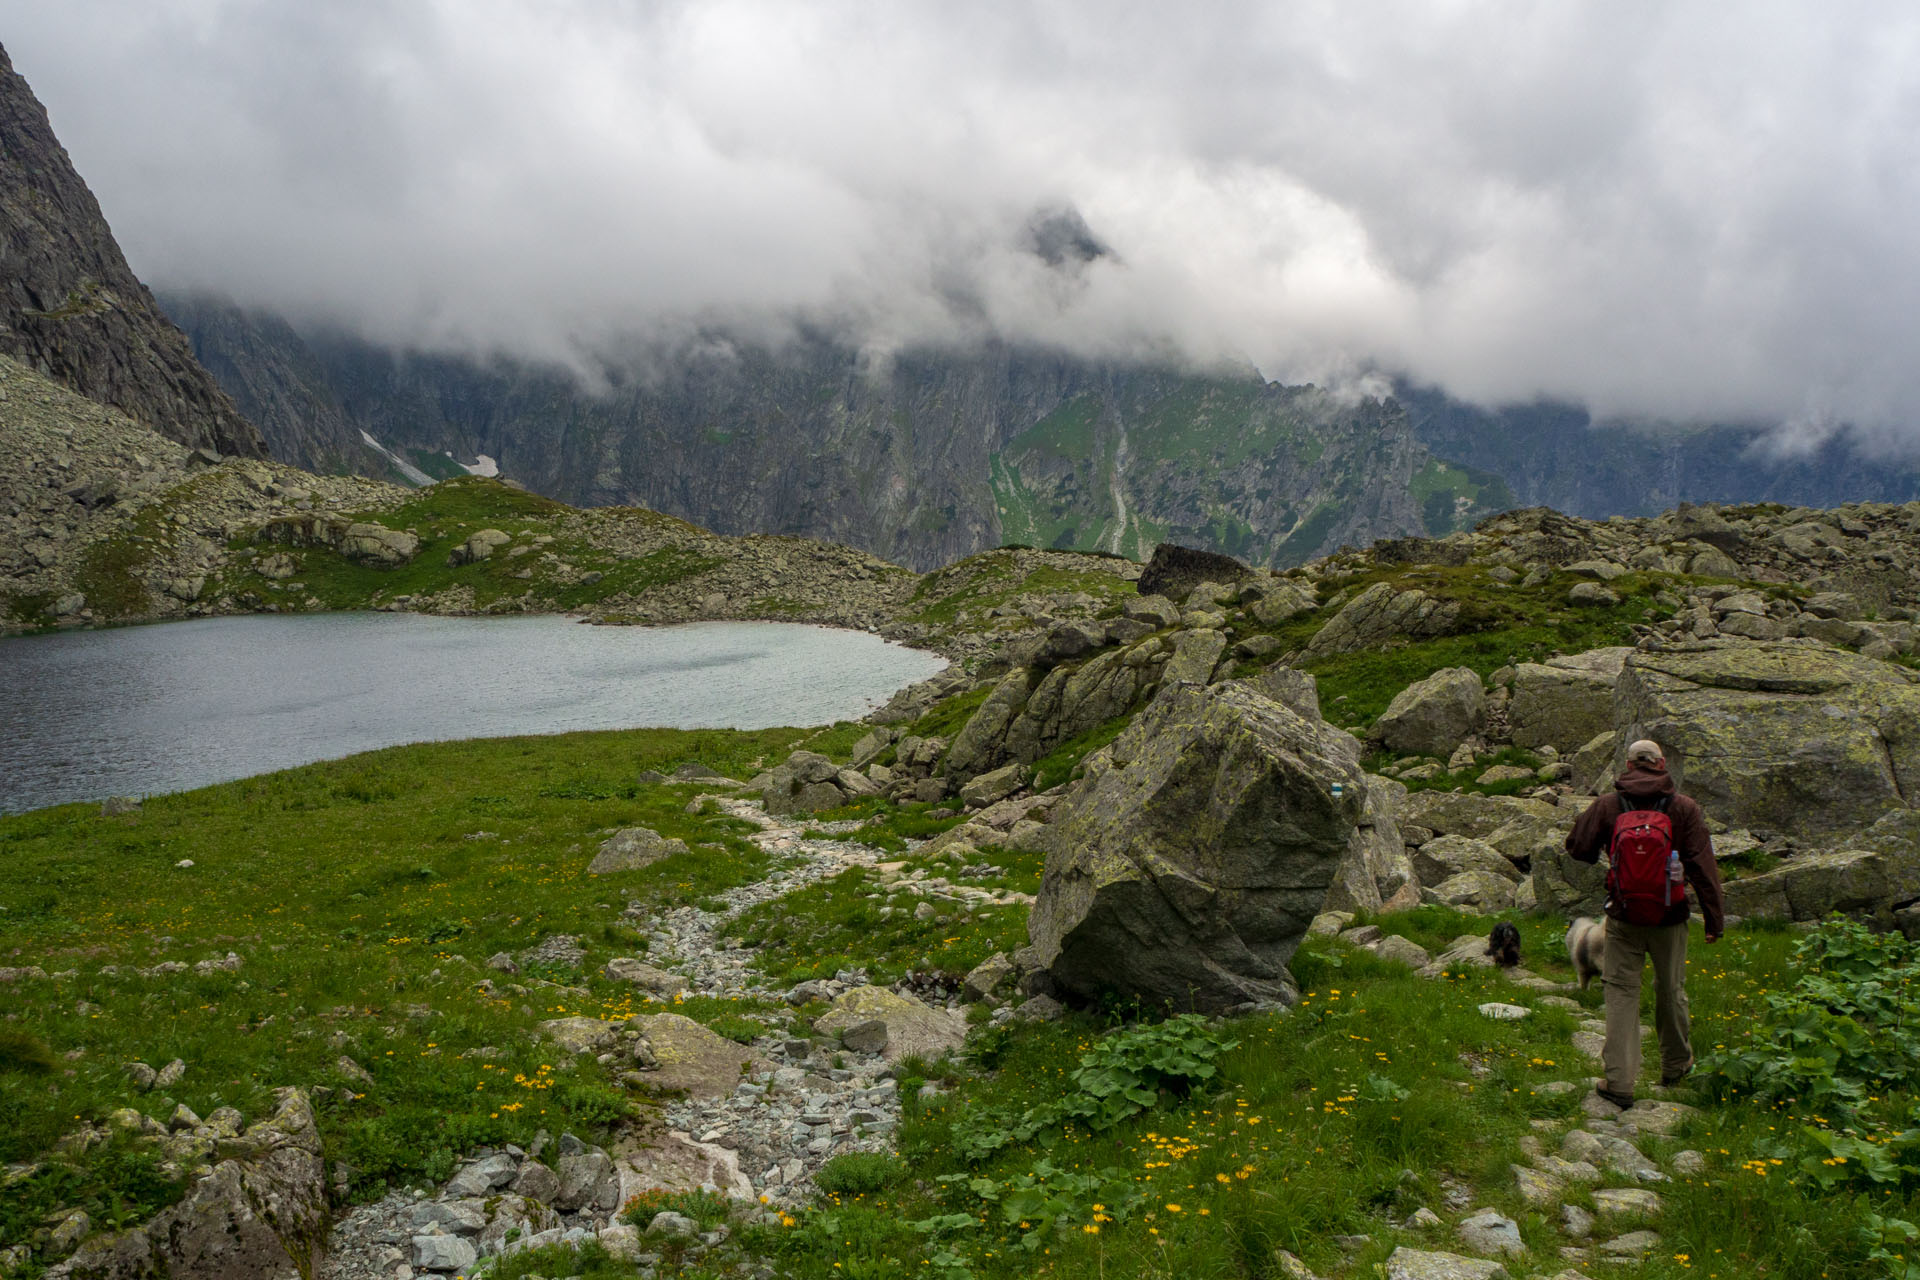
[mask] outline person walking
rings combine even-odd
[[[1651,957],[1656,981],[1655,1025],[1661,1052],[1661,1085],[1676,1085],[1694,1066],[1685,978],[1689,908],[1685,888],[1691,884],[1700,906],[1707,944],[1717,943],[1724,929],[1724,905],[1720,875],[1701,805],[1677,791],[1659,744],[1642,738],[1627,747],[1626,768],[1615,781],[1613,791],[1594,800],[1580,816],[1566,840],[1566,852],[1577,861],[1594,864],[1604,850],[1608,855],[1605,943],[1601,970],[1605,1006],[1604,1085],[1596,1090],[1603,1099],[1623,1109],[1631,1106],[1641,1065],[1640,996],[1644,963]]]

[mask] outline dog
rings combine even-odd
[[[1520,957],[1521,939],[1517,927],[1509,922],[1500,922],[1495,925],[1490,934],[1486,954],[1494,960],[1495,964],[1504,967],[1517,966]]]
[[[1566,936],[1568,953],[1582,989],[1586,989],[1594,977],[1600,974],[1606,934],[1605,918],[1598,921],[1585,917],[1579,917],[1572,921]]]

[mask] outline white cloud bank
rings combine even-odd
[[[1384,368],[1486,403],[1556,396],[1611,414],[1788,422],[1810,439],[1845,421],[1887,438],[1920,439],[1920,9],[1901,4],[1523,3],[1516,0],[1208,4],[737,0],[327,0],[0,0],[0,30],[140,272],[160,286],[204,288],[398,344],[565,359],[695,323],[777,327],[797,319],[841,325],[875,348],[996,335],[1103,353],[1252,359],[1272,378],[1323,380]],[[1111,254],[1055,268],[1031,251],[1036,210],[1075,208]]]

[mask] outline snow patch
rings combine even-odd
[[[409,482],[419,487],[431,486],[434,482],[433,478],[383,445],[378,440],[365,430],[361,428],[360,433],[364,442],[391,462],[397,471]]]

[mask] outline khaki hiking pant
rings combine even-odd
[[[1603,1062],[1608,1091],[1626,1096],[1633,1095],[1642,1063],[1640,1014],[1642,973],[1647,958],[1652,959],[1656,985],[1655,1027],[1660,1045],[1663,1077],[1683,1073],[1692,1063],[1689,1008],[1685,985],[1687,925],[1641,926],[1609,918],[1602,965],[1606,1030]]]

